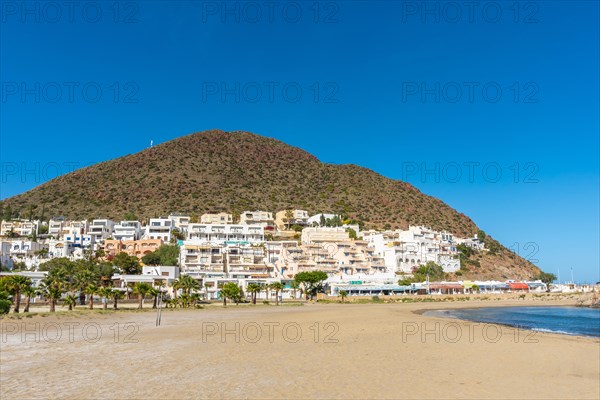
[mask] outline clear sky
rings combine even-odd
[[[569,279],[572,266],[576,281],[599,281],[599,9],[597,1],[479,2],[344,1],[328,2],[79,1],[74,7],[62,2],[1,2],[0,67],[2,87],[0,128],[1,198],[13,196],[76,167],[114,158],[190,133],[207,129],[244,130],[276,138],[307,150],[324,162],[359,164],[392,178],[404,179],[473,218],[480,227],[545,270]]]

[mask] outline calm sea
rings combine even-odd
[[[427,311],[424,315],[441,316],[462,319],[477,322],[502,324],[540,331],[574,335],[600,337],[600,309],[596,309],[581,307],[493,307],[483,308]]]

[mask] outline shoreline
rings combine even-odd
[[[474,399],[572,398],[577,399],[597,398],[600,367],[597,353],[598,339],[540,332],[522,332],[510,327],[481,325],[477,327],[466,321],[423,316],[418,311],[440,309],[440,303],[417,304],[413,303],[329,304],[310,303],[300,307],[257,306],[208,307],[204,309],[179,309],[163,313],[162,326],[156,327],[154,312],[89,313],[39,316],[25,320],[0,320],[3,329],[25,325],[29,336],[23,338],[17,332],[3,341],[0,356],[0,398],[79,398],[84,399],[139,398],[158,399],[162,398],[331,399],[461,398]],[[103,335],[98,342],[82,336],[82,328],[87,325],[100,327]],[[44,327],[53,328],[45,333],[51,336],[57,327],[63,327],[63,336],[59,342],[44,340]],[[43,340],[34,340],[32,329],[38,322]],[[464,308],[474,305],[456,301],[447,308]],[[169,385],[164,383],[180,381],[182,376],[192,377],[183,385]],[[75,326],[72,341],[68,340],[66,325]],[[132,325],[136,328],[133,342],[126,341]],[[262,329],[262,335],[253,341],[257,327]],[[494,306],[510,306],[513,301],[499,302]],[[120,336],[115,337],[115,326],[120,327]],[[44,381],[43,389],[34,382]],[[104,381],[102,386],[93,385],[99,380]],[[454,341],[457,329],[461,337]],[[206,332],[207,326],[218,331]],[[300,333],[296,339],[294,326]]]
[[[553,305],[535,303],[537,304],[527,304],[507,305],[497,304],[491,305],[472,306],[428,309],[422,309],[411,311],[414,313],[426,317],[441,319],[449,321],[454,321],[458,320],[464,322],[475,323],[479,324],[496,325],[516,329],[537,332],[547,334],[586,339],[597,340],[600,344],[600,336],[586,335],[548,330],[541,330],[544,328],[532,328],[508,323],[481,321],[458,317],[459,316],[428,315],[425,313],[440,311],[449,311],[453,309],[468,310],[476,310],[486,308],[502,308],[525,307],[535,307],[560,308],[564,307],[583,308],[575,304],[551,304]]]

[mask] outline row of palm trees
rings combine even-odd
[[[55,312],[57,303],[62,300],[62,306],[72,310],[76,307],[78,299],[81,305],[85,304],[85,300],[87,296],[89,309],[94,309],[94,296],[100,296],[103,300],[103,309],[107,309],[110,300],[114,309],[118,309],[118,301],[126,296],[129,297],[129,287],[125,292],[107,285],[100,285],[96,280],[94,274],[89,274],[87,270],[69,277],[62,270],[53,270],[42,281],[40,287],[35,287],[31,279],[25,276],[17,275],[3,277],[0,281],[0,292],[4,291],[12,294],[13,302],[13,312],[18,314],[21,310],[21,299],[23,295],[26,300],[23,312],[29,312],[32,297],[41,295],[49,302],[50,312]],[[157,307],[157,299],[163,292],[162,287],[165,283],[161,282],[157,287],[145,282],[136,282],[132,287],[132,293],[137,294],[139,300],[138,309],[143,308],[144,299],[148,296],[154,297],[153,308]]]
[[[118,301],[126,296],[129,298],[130,293],[129,288],[124,291],[110,286],[110,281],[102,280],[91,270],[83,270],[70,274],[62,268],[51,269],[47,277],[42,280],[40,287],[34,287],[30,278],[19,275],[0,278],[0,291],[5,291],[13,295],[13,305],[15,313],[20,313],[21,297],[24,296],[26,300],[23,312],[29,312],[31,298],[40,294],[49,302],[50,312],[55,312],[59,301],[70,310],[76,308],[78,300],[80,305],[86,305],[86,298],[89,309],[94,309],[94,295],[103,298],[102,305],[103,309],[107,309],[110,301],[115,310],[118,309]],[[201,298],[199,281],[187,275],[183,275],[173,282],[174,297],[165,301],[166,306],[186,308],[196,304]],[[139,300],[138,309],[143,308],[145,298],[149,296],[153,298],[153,308],[157,308],[158,298],[164,294],[164,280],[155,285],[144,282],[136,282],[131,288],[131,292],[137,295]],[[258,294],[265,290],[267,302],[271,292],[275,292],[275,303],[279,306],[279,295],[284,289],[284,285],[280,282],[275,282],[268,284],[250,283],[247,288],[252,304],[256,304]]]
[[[279,282],[272,282],[274,283],[266,284],[252,283],[248,284],[247,289],[251,296],[251,300],[252,304],[256,304],[257,296],[260,292],[265,291],[266,296],[266,300],[268,301],[270,292],[275,291],[275,295],[276,305],[280,304],[279,303],[279,293],[283,291],[284,287],[283,283]]]

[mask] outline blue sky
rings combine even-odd
[[[578,281],[599,281],[599,10],[597,1],[483,2],[471,10],[464,2],[313,2],[260,2],[130,1],[82,1],[73,10],[61,3],[1,1],[0,67],[2,86],[0,129],[1,198],[11,197],[71,169],[139,151],[150,145],[204,129],[245,130],[273,137],[309,151],[325,162],[360,164],[391,178],[404,179],[473,218],[481,228],[547,270],[569,278],[571,266]]]

